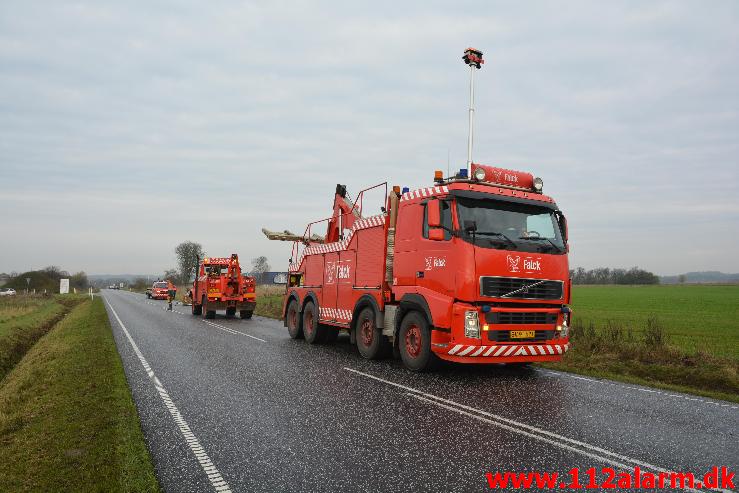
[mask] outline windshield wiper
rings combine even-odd
[[[523,240],[538,241],[546,241],[550,243],[550,244],[557,252],[562,253],[565,251],[557,245],[548,238],[544,237],[535,237],[527,236],[525,237],[520,237],[518,238]]]
[[[474,233],[475,235],[490,236],[495,236],[503,238],[506,241],[514,248],[516,248],[517,244],[506,235],[502,233],[498,232],[485,232],[475,231]]]

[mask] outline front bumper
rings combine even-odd
[[[463,363],[497,363],[520,362],[551,361],[558,361],[570,348],[570,342],[560,343],[530,344],[473,345],[459,344],[451,344],[440,352],[439,347],[435,348],[437,356],[445,360]]]

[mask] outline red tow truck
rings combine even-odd
[[[374,360],[394,352],[411,371],[425,370],[440,359],[460,363],[496,363],[523,364],[539,361],[558,361],[569,348],[570,288],[566,219],[552,198],[542,193],[543,181],[529,173],[472,163],[470,138],[467,168],[446,179],[438,170],[430,186],[412,190],[393,187],[388,195],[387,182],[362,190],[353,202],[342,184],[336,187],[332,216],[309,224],[302,235],[262,230],[270,240],[294,241],[283,308],[284,323],[292,338],[304,338],[309,344],[334,341],[340,330],[345,329],[363,357]],[[387,199],[379,215],[363,215],[364,193],[383,186]],[[323,223],[328,223],[324,238],[313,232]]]
[[[238,310],[241,319],[250,319],[256,306],[256,282],[253,277],[243,276],[241,270],[237,254],[233,254],[229,257],[213,257],[205,258],[199,262],[192,288],[188,294],[192,301],[191,310],[193,315],[201,315],[209,319],[215,318],[216,310],[226,310],[226,317],[233,317]]]

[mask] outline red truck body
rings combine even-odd
[[[403,193],[396,187],[390,192],[382,214],[366,217],[361,214],[364,190],[353,205],[342,186],[337,186],[333,212],[323,243],[311,231],[319,223],[310,223],[300,241],[294,243],[283,313],[291,337],[304,337],[311,343],[334,339],[340,329],[347,329],[363,357],[376,358],[388,354],[392,348],[410,370],[425,370],[436,358],[461,363],[522,363],[559,360],[569,347],[570,289],[566,220],[552,198],[541,193],[542,181],[527,173],[474,164],[469,179],[464,169],[456,177],[444,179],[437,170],[433,186]]]
[[[214,318],[217,310],[226,310],[226,317],[233,317],[238,311],[242,319],[251,318],[256,305],[256,282],[254,278],[242,275],[237,253],[230,257],[218,258],[212,257],[203,259],[198,265],[196,276],[189,294],[192,301],[192,315],[202,315],[206,318]]]

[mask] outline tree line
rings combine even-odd
[[[628,285],[643,284],[648,285],[661,283],[659,277],[653,273],[637,267],[633,267],[629,269],[601,267],[588,270],[579,266],[577,269],[570,270],[570,274],[573,284],[613,284]]]
[[[19,291],[26,289],[40,291],[46,290],[50,292],[58,292],[60,284],[60,279],[69,279],[70,289],[86,290],[90,286],[86,273],[82,271],[75,273],[71,273],[56,266],[52,265],[36,271],[29,271],[21,273],[15,272],[10,273],[4,287],[9,287]]]
[[[204,258],[206,254],[201,244],[193,241],[184,241],[175,247],[174,251],[177,262],[177,267],[166,269],[163,273],[162,279],[168,279],[176,283],[183,284],[188,284],[195,276],[198,262]],[[242,272],[256,278],[257,283],[263,283],[265,273],[269,272],[270,266],[265,256],[260,256],[251,260],[251,270],[247,270],[244,259],[240,258]],[[134,284],[140,283],[141,279],[137,279]]]

